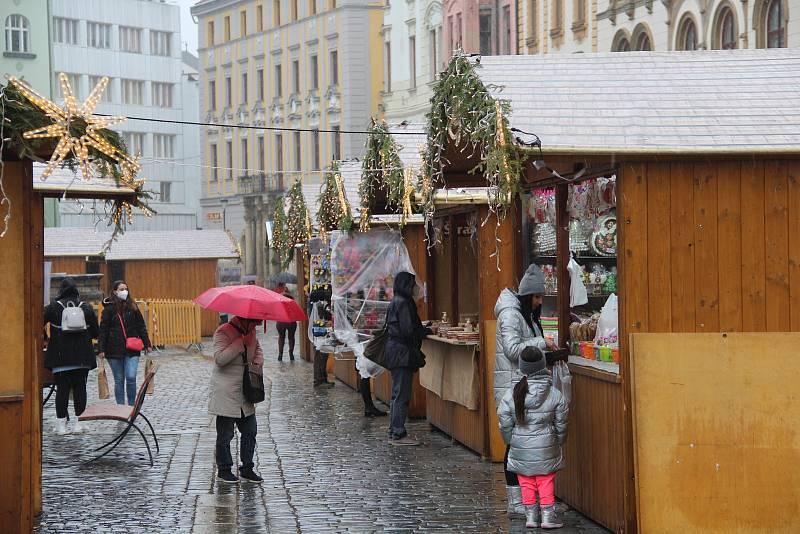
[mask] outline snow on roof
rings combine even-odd
[[[119,236],[105,253],[105,259],[110,261],[121,260],[188,259],[237,258],[238,253],[234,244],[226,232],[219,230],[189,230],[187,231],[129,231]],[[45,257],[103,255],[103,248],[111,236],[111,232],[96,230],[92,228],[45,228]]]

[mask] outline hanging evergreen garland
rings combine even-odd
[[[288,192],[288,196],[290,204],[289,210],[286,218],[287,240],[288,247],[305,244],[311,236],[311,229],[310,217],[302,191],[302,181],[298,177]]]
[[[291,260],[293,251],[292,247],[288,245],[288,241],[286,225],[286,215],[284,209],[284,201],[283,197],[278,197],[275,202],[275,206],[273,213],[272,247],[278,256],[279,264],[284,268]]]
[[[338,229],[344,232],[350,232],[353,222],[350,205],[349,205],[337,162],[333,162],[325,174],[324,181],[321,194],[318,199],[317,224],[323,236],[329,231]]]
[[[366,153],[363,160],[361,181],[359,185],[360,211],[360,231],[367,231],[369,227],[369,220],[371,213],[371,207],[378,192],[383,190],[386,194],[386,206],[401,209],[406,188],[402,163],[399,156],[399,147],[389,131],[385,121],[377,121],[373,118],[366,144]]]
[[[488,182],[490,207],[496,212],[499,221],[504,218],[518,191],[523,172],[525,156],[524,151],[513,143],[508,122],[510,103],[504,100],[496,100],[488,91],[493,87],[484,85],[477,72],[481,63],[471,61],[469,56],[457,53],[451,60],[446,71],[442,73],[436,83],[431,101],[431,109],[427,115],[427,146],[424,156],[425,175],[429,178],[434,188],[444,185],[443,169],[446,164],[445,147],[449,145],[460,150],[467,159],[475,157],[481,160],[469,173],[482,174]],[[433,211],[428,208],[422,207],[426,217]],[[426,202],[433,202],[431,197]]]

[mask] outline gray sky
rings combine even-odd
[[[198,37],[197,32],[197,26],[193,20],[190,12],[190,8],[198,0],[172,0],[180,5],[181,13],[181,39],[183,42],[181,48],[183,50],[187,43],[189,52],[197,55],[197,41]]]

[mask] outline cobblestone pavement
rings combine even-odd
[[[502,466],[481,461],[478,457],[421,421],[411,422],[408,430],[424,441],[422,447],[395,448],[386,443],[386,420],[363,419],[360,396],[343,384],[322,392],[312,389],[312,366],[304,361],[276,363],[274,331],[261,341],[266,353],[267,400],[257,408],[259,430],[256,464],[265,481],[262,485],[223,485],[215,483],[213,418],[207,414],[207,388],[212,364],[204,355],[171,350],[156,356],[160,364],[154,394],[146,399],[143,411],[150,417],[159,435],[160,450],[151,469],[141,437],[132,434],[109,456],[87,465],[92,450],[112,438],[115,423],[90,422],[91,432],[61,436],[51,433],[55,417],[52,399],[46,408],[43,447],[43,488],[44,510],[36,531],[42,533],[94,532],[101,533],[299,533],[352,532],[356,533],[467,532],[497,533],[526,532],[523,521],[506,519]],[[572,511],[565,512],[566,533],[600,533],[606,531]],[[90,373],[90,402],[96,402],[96,373]]]

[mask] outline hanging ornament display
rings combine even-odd
[[[302,191],[302,181],[298,177],[288,192],[289,206],[289,210],[286,217],[286,224],[287,246],[292,247],[299,245],[305,244],[311,236],[311,230],[310,217]]]
[[[96,84],[85,101],[79,105],[67,76],[61,72],[57,78],[65,104],[60,106],[44,96],[18,78],[9,77],[7,86],[0,86],[0,120],[2,124],[2,143],[4,151],[11,150],[21,159],[39,159],[39,155],[45,151],[51,156],[40,177],[45,181],[58,166],[78,167],[84,179],[111,177],[119,185],[133,191],[128,198],[107,201],[107,212],[114,229],[109,245],[133,218],[133,209],[137,208],[148,217],[155,213],[147,206],[152,195],[144,189],[145,180],[137,176],[141,168],[137,158],[128,154],[120,135],[107,127],[126,121],[126,117],[93,115],[108,84],[108,78],[104,77]],[[0,166],[0,191],[2,191],[2,166]],[[7,199],[0,198],[0,205],[7,203]]]
[[[343,183],[337,162],[333,162],[325,174],[321,193],[318,199],[317,224],[321,235],[325,235],[330,231],[338,229],[348,233],[351,229],[353,221],[350,206],[347,201]]]
[[[103,77],[93,89],[85,102],[79,106],[66,74],[60,72],[59,79],[61,91],[65,101],[63,106],[59,106],[41,95],[20,80],[14,77],[9,78],[9,82],[33,104],[44,112],[54,123],[23,132],[24,139],[39,139],[54,138],[58,139],[50,160],[42,173],[42,179],[46,179],[53,171],[70,153],[76,159],[85,180],[94,177],[89,151],[93,149],[101,153],[111,160],[118,163],[129,160],[129,156],[109,143],[99,132],[107,127],[124,122],[126,117],[116,117],[94,116],[93,113],[108,83],[108,77]]]

